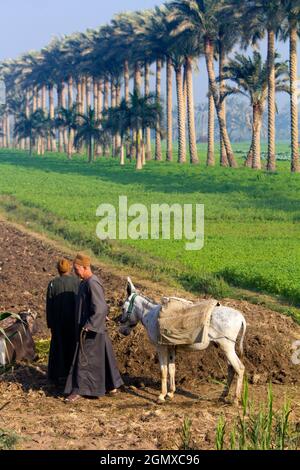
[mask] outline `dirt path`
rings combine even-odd
[[[236,414],[238,409],[229,405],[222,405],[217,401],[227,370],[222,354],[214,347],[203,353],[179,355],[178,360],[177,382],[179,389],[174,402],[160,406],[156,403],[159,387],[159,371],[154,349],[150,346],[142,329],[138,328],[132,337],[123,339],[119,334],[114,319],[118,314],[125,294],[126,276],[104,268],[100,271],[96,266],[96,273],[102,276],[111,313],[109,328],[118,360],[126,385],[124,391],[114,398],[106,397],[100,400],[84,400],[68,406],[48,383],[46,375],[46,364],[33,364],[29,366],[18,366],[12,371],[0,375],[0,428],[12,429],[22,436],[18,449],[165,449],[177,448],[180,443],[180,431],[185,417],[192,418],[192,435],[197,448],[205,449],[214,448],[216,422],[222,412],[230,421]],[[293,417],[300,419],[299,400],[299,368],[291,363],[291,346],[294,339],[300,338],[300,329],[291,319],[261,307],[247,303],[226,299],[223,303],[239,309],[244,313],[248,324],[244,360],[251,385],[250,392],[255,402],[266,398],[266,383],[272,379],[276,405],[281,406],[284,394],[291,398],[294,408]],[[0,221],[0,310],[18,311],[29,308],[38,312],[38,329],[36,338],[48,338],[44,310],[46,286],[55,274],[55,261],[62,255],[70,255],[42,238],[31,235],[8,223]],[[133,278],[136,285],[147,295],[158,300],[164,294],[171,295],[184,293]],[[193,298],[190,294],[185,293],[186,298]]]

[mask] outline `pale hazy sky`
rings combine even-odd
[[[109,21],[114,14],[123,11],[150,8],[163,2],[160,0],[1,0],[0,27],[0,60],[9,57],[14,57],[28,50],[35,49],[39,49],[49,43],[53,35],[70,34],[76,31],[83,31],[88,28],[94,28]]]
[[[33,49],[38,50],[49,43],[52,37],[56,35],[70,34],[76,31],[83,31],[89,28],[94,28],[109,21],[114,14],[122,11],[146,9],[161,4],[164,0],[1,0],[0,33],[0,60],[7,58],[14,58],[27,51]],[[197,101],[204,101],[207,91],[207,85],[206,72],[202,73],[205,69],[205,62],[200,60],[199,72],[195,77],[195,82]],[[288,45],[279,45],[278,47],[284,59],[288,59]],[[265,47],[261,48],[265,52]]]

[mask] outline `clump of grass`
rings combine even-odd
[[[181,442],[179,448],[179,450],[193,450],[194,448],[193,442],[192,439],[192,434],[191,430],[192,422],[190,418],[186,417],[185,418],[182,427],[180,436]]]
[[[228,425],[222,416],[217,424],[216,433],[216,450],[225,450],[227,442],[231,450],[295,450],[299,448],[300,436],[300,431],[298,426],[290,422],[290,417],[292,410],[291,405],[289,401],[285,401],[280,411],[274,411],[272,386],[269,384],[267,403],[260,405],[259,410],[256,410],[253,402],[249,400],[248,383],[249,382],[245,381],[242,399],[242,411],[234,422],[228,438],[225,431]]]
[[[19,442],[20,438],[17,434],[11,431],[5,430],[0,428],[0,451],[3,450],[13,450],[17,444]]]
[[[35,341],[35,344],[36,350],[38,357],[38,362],[42,364],[42,363],[46,363],[48,360],[49,353],[50,347],[50,339],[43,339]]]
[[[218,450],[222,450],[224,447],[224,441],[226,429],[226,423],[223,415],[221,415],[218,422],[217,426],[216,435],[216,449]]]
[[[199,293],[207,294],[219,299],[231,296],[231,290],[229,285],[225,282],[223,278],[212,274],[205,273],[201,274],[196,274],[184,273],[179,276],[180,283],[188,290],[192,292]]]

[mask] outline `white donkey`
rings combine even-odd
[[[127,292],[128,297],[123,306],[120,331],[121,334],[128,336],[136,325],[141,322],[145,328],[150,340],[156,347],[160,363],[162,378],[162,390],[158,400],[163,403],[166,398],[173,399],[176,390],[175,379],[175,364],[176,348],[198,351],[206,349],[210,342],[218,343],[224,352],[228,362],[228,375],[227,384],[221,396],[223,400],[228,396],[235,372],[238,378],[236,391],[235,402],[239,402],[241,395],[245,368],[236,353],[235,348],[239,333],[243,328],[243,332],[240,344],[240,348],[241,356],[243,353],[243,343],[246,331],[246,322],[241,312],[228,307],[222,306],[215,307],[212,314],[207,336],[203,343],[190,346],[169,346],[158,344],[158,319],[160,310],[162,305],[155,303],[145,296],[138,293],[130,278],[128,278]],[[193,304],[183,299],[174,298],[170,298],[186,304]],[[168,372],[169,372],[170,391],[168,392],[167,384]]]

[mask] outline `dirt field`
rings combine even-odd
[[[180,431],[185,417],[192,419],[192,434],[195,447],[199,449],[214,449],[216,424],[221,412],[230,420],[239,412],[232,404],[222,405],[218,401],[228,369],[221,352],[213,345],[206,352],[178,354],[177,363],[177,379],[178,391],[175,400],[159,406],[156,402],[159,392],[159,370],[156,354],[140,326],[131,337],[124,338],[119,335],[116,320],[125,295],[126,274],[117,275],[114,270],[96,268],[95,272],[103,278],[110,310],[109,329],[125,384],[124,390],[115,397],[107,397],[97,400],[83,400],[74,404],[65,404],[62,396],[57,393],[47,381],[46,364],[18,365],[13,370],[0,375],[0,428],[15,430],[22,438],[17,448],[25,449],[176,449],[180,444]],[[294,420],[300,420],[299,400],[300,396],[299,381],[300,366],[294,366],[291,362],[293,340],[300,338],[300,328],[291,319],[264,308],[247,303],[227,299],[221,303],[240,309],[245,315],[248,325],[245,346],[245,363],[250,383],[250,396],[258,402],[266,398],[268,382],[272,380],[276,406],[281,406],[285,395],[292,400]],[[52,277],[56,275],[55,263],[60,256],[65,255],[70,257],[70,253],[62,252],[49,242],[29,234],[0,220],[0,310],[18,311],[29,308],[38,313],[36,339],[49,338],[45,322],[44,304],[46,288]],[[179,294],[193,300],[192,295],[133,278],[137,287],[148,296],[158,300],[161,296]]]

